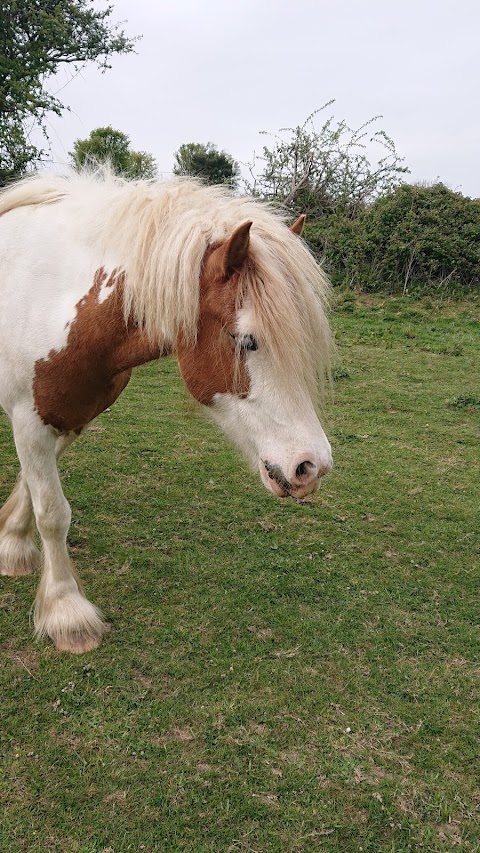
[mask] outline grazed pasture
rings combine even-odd
[[[49,643],[33,643],[28,618],[36,582],[34,578],[0,579],[2,719],[0,727],[0,850],[70,853],[120,853],[130,851],[279,853],[480,850],[480,636],[479,632],[480,430],[480,303],[351,298],[339,295],[335,321],[340,358],[327,421],[337,464],[317,496],[300,504],[274,500],[188,400],[171,359],[140,369],[122,398],[62,460],[63,482],[73,510],[70,546],[90,598],[106,612],[113,629],[100,649],[81,658],[59,654]],[[7,422],[0,421],[0,499],[6,498],[17,471]]]

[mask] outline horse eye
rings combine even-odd
[[[258,349],[258,345],[256,339],[253,335],[240,335],[236,337],[236,344],[241,350],[246,351],[255,351]]]
[[[235,345],[239,349],[243,351],[256,351],[258,348],[258,344],[256,338],[252,335],[241,335],[243,334],[235,335],[229,332],[229,334]]]

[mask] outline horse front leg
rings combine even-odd
[[[24,477],[20,474],[15,487],[4,505],[0,510],[0,575],[19,576],[31,574],[40,566],[40,555],[34,540],[34,519],[29,490]]]
[[[44,426],[40,419],[30,412],[28,417],[23,413],[14,413],[13,424],[15,441],[24,477],[30,493],[36,522],[43,546],[43,562],[42,573],[34,607],[34,625],[37,638],[48,635],[59,650],[80,653],[90,651],[99,645],[107,628],[98,609],[84,596],[79,579],[68,556],[66,540],[71,518],[70,507],[63,494],[56,465],[56,439],[50,428]]]
[[[0,511],[0,575],[15,576],[22,576],[30,574],[37,570],[40,565],[40,554],[34,540],[34,516],[30,493],[25,477],[20,473],[16,484],[12,492]],[[63,451],[72,443],[79,433],[71,432],[57,438],[55,445],[55,455],[58,460]]]

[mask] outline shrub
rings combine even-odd
[[[416,286],[435,288],[478,288],[480,281],[480,199],[473,200],[438,183],[432,186],[423,186],[404,184],[370,204],[353,220],[331,217],[311,224],[307,230],[307,236],[316,251],[324,254],[334,283],[351,285],[367,289],[407,290]]]

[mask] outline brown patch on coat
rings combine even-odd
[[[95,274],[93,285],[88,292],[76,305],[76,316],[70,326],[66,345],[61,351],[51,350],[46,358],[36,361],[33,385],[35,407],[43,422],[63,432],[78,431],[114,402],[129,382],[132,369],[136,366],[158,358],[163,354],[160,348],[151,344],[141,329],[132,322],[126,324],[123,313],[123,285],[124,275],[114,270],[108,278],[103,266]],[[103,302],[99,302],[100,289],[104,285],[112,288],[112,293]]]
[[[204,405],[209,405],[216,393],[229,393],[244,397],[249,393],[250,381],[245,362],[245,353],[236,351],[234,338],[236,314],[241,300],[241,268],[247,260],[248,248],[248,233],[252,223],[248,222],[238,228],[230,238],[219,245],[208,249],[204,259],[200,283],[200,315],[197,337],[193,345],[180,335],[177,341],[176,352],[182,376],[192,396]]]

